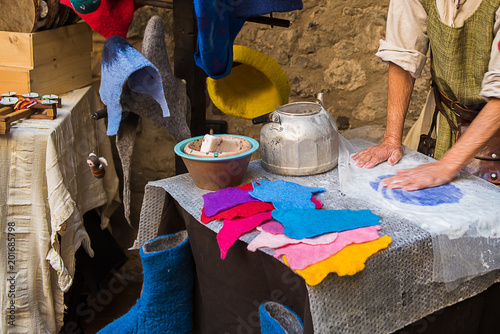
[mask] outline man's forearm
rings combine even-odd
[[[384,140],[395,144],[401,144],[402,142],[404,123],[413,89],[415,80],[410,73],[393,63],[389,63],[388,86],[387,125]]]
[[[496,133],[500,128],[500,99],[491,99],[471,124],[468,129],[449,151],[439,160],[442,162],[448,164],[457,172],[465,166]]]

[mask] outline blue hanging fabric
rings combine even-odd
[[[124,84],[127,82],[130,89],[137,92],[151,95],[159,104],[163,111],[163,117],[169,116],[170,114],[163,90],[162,80],[158,69],[129,43],[123,38],[119,36],[112,36],[105,41],[102,55],[101,82],[99,93],[102,101],[107,107],[108,117],[108,127],[107,132],[108,136],[115,135],[118,131],[122,116],[122,108],[120,101]]]
[[[268,14],[272,12],[287,12],[295,10],[301,10],[303,7],[302,0],[240,0],[235,8],[234,13],[234,17],[248,17],[261,15]]]
[[[195,54],[195,63],[206,72],[211,78],[218,79],[225,77],[231,72],[233,57],[233,44],[234,40],[246,21],[246,18],[237,18],[233,16],[235,0],[194,0],[194,7],[198,25],[197,46],[197,50]]]

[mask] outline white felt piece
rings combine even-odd
[[[240,140],[232,138],[225,138],[218,136],[213,136],[208,134],[204,136],[200,150],[202,152],[215,152],[219,153],[226,152],[234,152],[240,150]]]

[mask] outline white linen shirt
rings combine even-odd
[[[415,78],[419,77],[425,65],[429,42],[427,34],[427,14],[420,0],[391,0],[388,13],[386,32],[386,40],[380,40],[380,46],[376,54],[383,62],[392,62],[409,72]],[[500,7],[496,12],[494,29],[495,37],[493,42],[488,70],[484,76],[480,95],[484,98],[500,98],[500,53],[498,46],[500,39]],[[467,18],[473,14],[483,0],[445,0],[436,0],[436,4],[441,20],[446,24],[453,27],[460,27]],[[464,2],[457,10],[456,3],[460,1]]]

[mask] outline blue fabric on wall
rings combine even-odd
[[[198,25],[197,46],[197,50],[195,54],[195,63],[201,68],[212,78],[219,79],[228,75],[231,71],[233,59],[233,42],[246,20],[245,18],[237,18],[233,16],[234,8],[234,3],[239,0],[194,0],[194,7]]]
[[[112,36],[105,41],[102,56],[101,83],[99,91],[102,102],[107,106],[108,120],[107,136],[115,135],[118,131],[122,115],[122,108],[120,102],[124,83],[127,82],[131,90],[141,93],[149,94],[159,103],[163,111],[163,116],[167,118],[170,114],[163,90],[162,80],[158,69],[129,43],[123,38],[119,36]]]
[[[287,12],[295,10],[301,10],[303,7],[302,0],[238,0],[235,7],[234,12],[234,17],[247,17],[268,14],[272,12]]]
[[[364,227],[378,225],[380,218],[369,210],[362,210],[356,211],[352,210],[296,209],[285,209],[281,210],[272,210],[272,217],[284,225],[284,234],[291,238],[296,239],[310,238],[327,233],[338,232]]]

